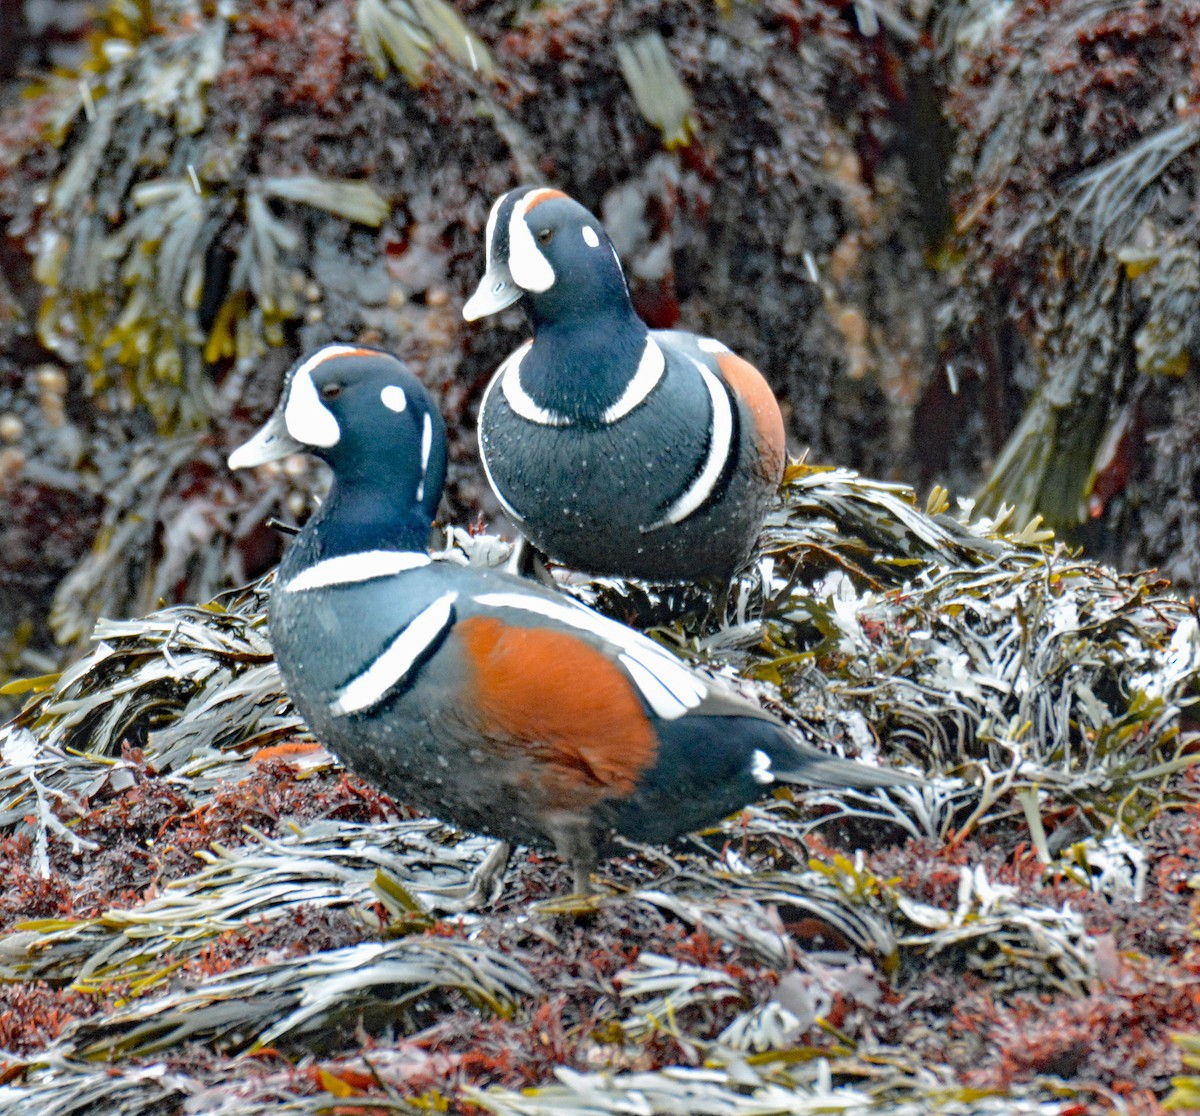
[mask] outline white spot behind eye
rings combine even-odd
[[[600,242],[596,232],[589,224],[582,227],[582,235],[584,240],[590,247],[594,248],[599,247]]]
[[[403,413],[407,408],[407,398],[403,389],[395,385],[387,385],[380,391],[380,399],[387,408],[397,413]]]

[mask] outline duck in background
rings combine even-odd
[[[650,330],[635,313],[619,258],[599,222],[585,207],[554,188],[522,187],[502,195],[492,207],[486,227],[486,271],[462,312],[470,322],[521,302],[534,335],[501,364],[484,395],[479,415],[479,441],[484,466],[497,498],[529,541],[553,560],[584,572],[660,581],[728,580],[751,556],[767,508],[781,482],[786,457],[784,425],[776,399],[760,372],[717,340],[681,331]]]

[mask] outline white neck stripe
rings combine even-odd
[[[569,425],[566,416],[542,407],[526,392],[520,380],[520,364],[534,342],[529,341],[511,354],[501,366],[497,374],[503,394],[511,409],[519,416],[531,422],[546,426],[560,426]]]
[[[425,482],[432,445],[433,430],[431,416],[427,412],[423,418],[421,449],[421,477],[416,492],[416,501],[424,501]]]
[[[321,561],[306,569],[281,587],[284,592],[293,592],[355,584],[390,576],[428,565],[431,560],[428,555],[417,552],[374,550],[338,556]]]
[[[732,448],[733,416],[729,396],[723,385],[711,371],[694,358],[690,358],[698,369],[709,394],[712,408],[708,452],[704,467],[691,485],[672,503],[663,517],[654,523],[641,529],[644,534],[667,525],[678,523],[701,507],[709,498],[725,466]]]
[[[665,358],[661,349],[652,337],[648,336],[635,374],[618,400],[603,413],[601,421],[605,424],[610,424],[624,417],[642,403],[660,382],[665,372]]]

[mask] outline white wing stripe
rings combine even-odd
[[[674,719],[699,706],[709,691],[703,680],[667,651],[646,637],[581,606],[571,606],[516,592],[483,593],[476,599],[482,606],[506,608],[530,612],[592,634],[619,648],[623,653],[620,658],[646,700],[656,714],[666,719]]]
[[[661,680],[639,661],[627,654],[621,654],[619,658],[637,687],[656,714],[669,721],[687,713],[689,706],[674,695]]]
[[[665,371],[665,360],[663,352],[653,338],[648,336],[637,370],[620,399],[606,410],[602,416],[602,423],[610,424],[622,418],[642,403],[661,380]]]
[[[282,587],[286,593],[358,583],[389,576],[428,565],[431,560],[428,555],[415,552],[373,550],[339,556],[321,561],[303,571]]]
[[[452,621],[454,604],[458,596],[458,592],[450,592],[440,597],[415,617],[365,670],[341,687],[329,708],[336,717],[365,710],[381,702],[391,690],[404,681],[416,660],[445,630]]]
[[[728,393],[714,374],[702,364],[692,358],[709,393],[712,407],[712,421],[709,433],[709,448],[705,465],[693,483],[674,501],[661,519],[641,530],[646,533],[667,525],[678,523],[702,506],[710,496],[727,462],[732,446],[733,416]]]

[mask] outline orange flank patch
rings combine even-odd
[[[514,746],[543,763],[542,788],[561,808],[583,808],[603,798],[630,794],[642,773],[656,758],[658,741],[630,681],[613,662],[583,640],[569,633],[510,625],[492,617],[472,617],[456,628],[475,671],[467,691],[480,715],[484,734],[497,745]]]
[[[568,196],[563,192],[559,190],[551,188],[542,188],[531,192],[526,200],[525,211],[527,215],[535,207],[543,202],[555,197],[564,198]]]
[[[250,763],[259,764],[274,760],[284,760],[298,767],[318,766],[332,762],[333,758],[322,744],[315,742],[291,741],[282,744],[260,748],[252,755]]]
[[[735,394],[750,410],[763,456],[762,467],[763,473],[777,484],[781,481],[786,457],[786,439],[782,417],[776,398],[763,376],[752,364],[731,352],[715,353],[716,362],[726,382]]]

